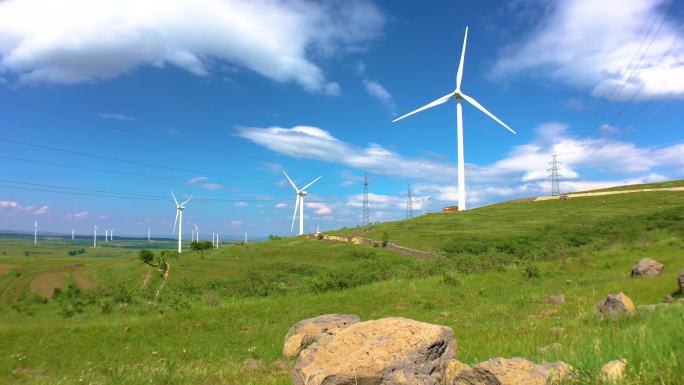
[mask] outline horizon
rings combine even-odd
[[[286,3],[274,1],[243,4],[235,1],[138,5],[130,0],[98,6],[74,0],[55,5],[11,0],[0,3],[0,33],[8,38],[0,47],[0,113],[4,117],[0,145],[5,173],[0,180],[0,227],[32,232],[35,219],[43,232],[70,233],[71,228],[113,228],[124,236],[147,232],[172,238],[174,207],[171,190],[180,198],[194,197],[185,211],[183,237],[189,239],[192,226],[199,225],[201,239],[210,234],[250,234],[251,239],[297,234],[290,231],[295,195],[281,171],[285,170],[299,186],[322,176],[309,190],[305,206],[305,234],[362,224],[363,176],[368,173],[371,223],[405,219],[407,185],[411,186],[414,216],[457,204],[456,110],[450,102],[392,124],[395,119],[453,90],[465,27],[469,28],[462,89],[514,130],[515,136],[470,105],[464,105],[465,171],[468,208],[552,193],[547,168],[554,152],[561,163],[561,192],[684,179],[684,131],[680,125],[684,93],[684,4],[662,0],[592,2],[580,0],[551,4],[525,1],[459,5],[444,1],[419,7],[393,2],[355,0],[340,8],[324,2]],[[200,30],[181,16],[188,13],[207,22]],[[246,22],[239,25],[226,13]]]

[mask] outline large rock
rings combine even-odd
[[[624,379],[626,371],[627,366],[627,362],[625,359],[621,359],[608,362],[603,366],[598,374],[597,379],[598,384],[616,384],[620,382]]]
[[[656,276],[661,274],[663,270],[664,265],[650,258],[642,258],[633,268],[631,272],[631,277],[650,276]]]
[[[684,271],[683,269],[678,278],[679,288],[680,293],[684,293]]]
[[[512,358],[508,359],[499,357],[481,363],[471,368],[460,369],[452,378],[447,377],[446,385],[544,385],[566,383],[572,379],[573,368],[569,365],[563,362],[556,362],[552,363],[544,362],[540,364],[536,364],[524,358]]]
[[[612,317],[615,317],[623,315],[632,315],[636,313],[636,307],[629,297],[628,297],[622,292],[616,294],[608,294],[608,296],[596,306],[596,312],[600,315]]]
[[[357,315],[351,314],[327,314],[316,317],[303,320],[294,325],[289,331],[285,337],[283,352],[284,356],[290,358],[296,357],[302,350],[320,338],[326,335],[331,335],[344,328],[361,321]]]
[[[455,356],[456,343],[453,331],[449,328],[404,318],[386,318],[372,321],[356,323],[332,335],[321,338],[317,342],[301,352],[292,373],[293,385],[433,385],[438,385],[442,380],[447,362]]]

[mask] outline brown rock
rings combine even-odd
[[[470,366],[457,360],[453,359],[448,362],[446,367],[445,374],[445,384],[449,385],[453,384],[455,378],[461,375],[465,374],[466,371],[471,371],[472,369]]]
[[[357,315],[349,314],[328,314],[303,320],[294,325],[289,331],[285,338],[283,352],[284,356],[290,358],[296,357],[302,350],[313,343],[321,337],[326,335],[330,335],[348,326],[361,321]]]
[[[292,373],[293,385],[399,385],[438,385],[442,381],[447,363],[455,356],[456,344],[453,332],[450,328],[426,323],[404,318],[387,318],[378,320],[356,323],[341,330],[332,335],[321,338],[314,344],[301,352]]]
[[[631,277],[650,276],[656,276],[661,274],[663,270],[664,265],[650,258],[642,258],[633,268],[631,272]]]
[[[602,367],[597,377],[597,382],[601,384],[614,384],[618,383],[624,379],[626,371],[627,365],[626,359],[621,359],[608,362]]]
[[[554,295],[548,296],[545,298],[545,302],[549,304],[558,305],[562,305],[565,301],[565,295],[561,294],[559,295]]]
[[[627,314],[631,315],[636,314],[636,307],[628,296],[621,292],[616,294],[608,294],[608,296],[596,306],[596,312],[600,315],[615,317]]]
[[[481,363],[470,369],[461,370],[448,385],[545,385],[566,382],[570,380],[574,369],[569,365],[562,362],[536,364],[523,358],[514,358],[508,359],[499,357]]]

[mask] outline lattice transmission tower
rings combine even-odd
[[[411,188],[409,183],[407,191],[406,211],[406,218],[410,220],[413,216],[412,203],[412,193]]]
[[[368,177],[366,172],[364,175],[364,179],[363,188],[364,186],[363,195],[363,226],[368,226],[370,223],[369,216],[369,212],[368,189]]]
[[[560,194],[559,181],[560,175],[558,171],[561,163],[557,161],[557,154],[552,154],[552,161],[549,163],[550,167],[548,170],[550,174],[549,175],[551,182],[551,196],[559,196]]]

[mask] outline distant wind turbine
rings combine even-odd
[[[113,241],[113,230],[115,229],[110,229],[110,241]]]
[[[75,230],[76,229],[72,228],[72,232],[71,239],[74,240],[75,238]]]
[[[296,202],[292,221],[291,230],[293,230],[298,208],[299,208],[299,234],[300,236],[304,234],[304,198],[307,194],[306,189],[311,186],[321,178],[320,176],[308,184],[303,187],[304,188],[299,189],[283,169],[283,172],[292,186],[296,192]]]
[[[105,237],[105,241],[106,243],[109,239],[108,234],[109,230],[107,229],[106,228]]]
[[[426,105],[393,120],[394,123],[409,116],[444,103],[453,98],[456,99],[457,123],[458,159],[458,209],[461,211],[466,209],[465,176],[464,167],[463,132],[462,111],[461,100],[465,100],[473,106],[481,111],[514,134],[517,133],[504,123],[473,98],[461,92],[461,84],[468,31],[468,27],[466,27],[465,34],[460,61],[457,73],[456,86],[455,90]]]
[[[196,241],[199,242],[199,232],[197,224],[193,225],[195,226],[195,233]]]
[[[148,225],[148,233],[147,237],[148,243],[151,239],[151,229]]]
[[[185,208],[185,204],[189,202],[193,198],[191,197],[179,204],[172,190],[171,192],[172,196],[176,205],[176,217],[174,223],[174,231],[175,233],[176,223],[178,223],[178,253],[180,254],[182,251],[182,215]]]
[[[94,229],[93,247],[96,248],[97,248],[97,227],[95,224]]]

